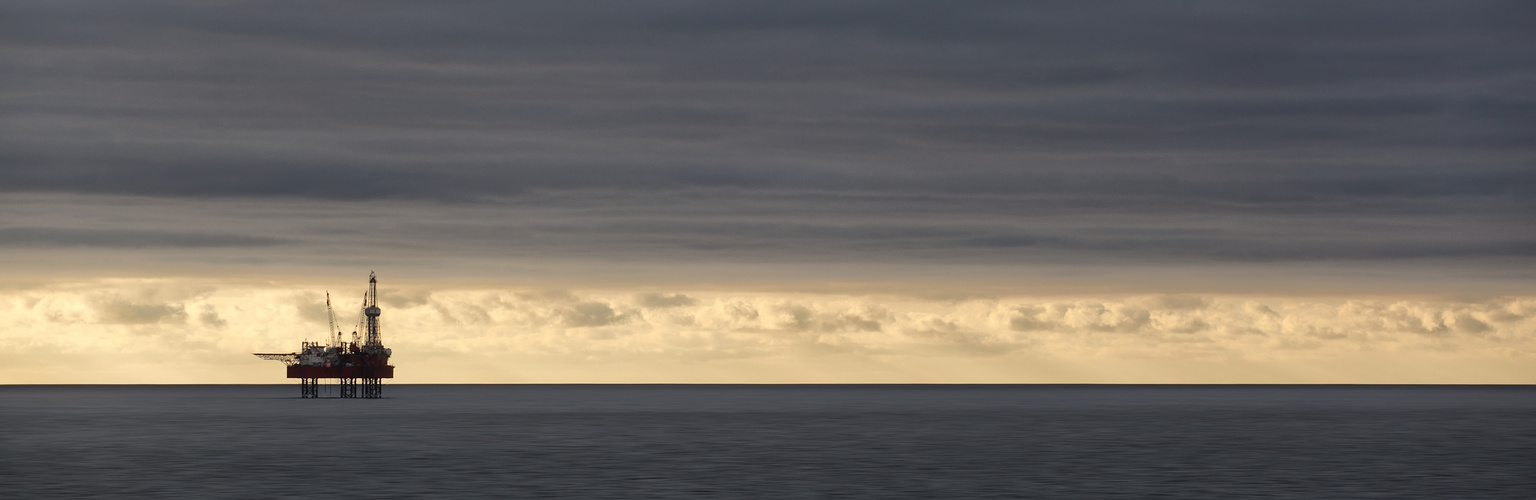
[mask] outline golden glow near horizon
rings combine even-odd
[[[1224,295],[1009,296],[931,300],[914,296],[734,291],[621,289],[560,290],[389,286],[388,274],[381,278],[385,342],[394,349],[401,383],[1536,383],[1531,363],[1536,341],[1536,297],[1502,297],[1480,300],[1300,297]],[[286,383],[280,365],[255,359],[249,352],[293,350],[299,341],[325,338],[324,290],[284,284],[224,285],[200,279],[108,279],[58,282],[0,291],[0,383]],[[340,325],[350,325],[356,315],[347,290],[333,290]]]

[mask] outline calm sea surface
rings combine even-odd
[[[415,497],[448,498],[1269,498],[1536,498],[1536,387],[1303,386],[385,386],[385,400],[297,399],[297,386],[0,386],[0,498],[142,497],[149,498]]]

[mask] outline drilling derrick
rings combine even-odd
[[[374,274],[370,273],[369,285],[364,297],[359,327],[364,331],[364,341],[359,343],[358,332],[354,330],[351,343],[343,341],[341,332],[337,331],[328,293],[326,304],[330,324],[326,342],[302,342],[300,352],[288,353],[255,353],[261,359],[280,361],[286,365],[288,378],[301,379],[301,398],[319,398],[319,379],[337,379],[338,398],[378,398],[382,396],[382,378],[393,378],[394,367],[388,364],[391,350],[383,346],[380,333],[381,310],[377,305],[377,280]]]
[[[366,324],[366,341],[365,346],[378,348],[382,348],[379,326],[379,318],[381,311],[377,306],[377,281],[373,273],[370,273],[369,287],[365,299],[363,312],[364,312]]]

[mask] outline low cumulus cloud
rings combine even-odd
[[[561,310],[560,315],[565,325],[573,327],[598,327],[622,322],[625,318],[623,314],[616,311],[606,303],[596,302],[582,302]]]
[[[430,291],[422,290],[401,290],[385,289],[379,291],[379,302],[386,306],[403,308],[414,307],[424,305],[430,301],[431,295]]]
[[[321,294],[301,292],[294,294],[286,301],[298,318],[308,322],[324,325],[329,323],[338,305],[333,302],[331,311],[328,311],[325,297]]]
[[[138,325],[168,322],[180,323],[185,321],[188,316],[184,305],[168,303],[149,303],[127,300],[119,298],[104,298],[94,302],[93,307],[103,323],[109,323]]]
[[[577,296],[566,290],[537,290],[533,291],[516,292],[512,296],[521,301],[539,303],[567,303],[576,302],[580,300]]]
[[[880,297],[688,293],[694,304],[628,310],[612,292],[562,292],[547,300],[527,300],[548,292],[438,292],[433,300],[451,317],[471,315],[487,319],[460,329],[462,334],[509,346],[543,352],[586,352],[592,355],[660,353],[689,358],[776,356],[792,352],[926,353],[937,352],[994,355],[1016,353],[1072,358],[1133,357],[1191,358],[1230,357],[1271,358],[1291,351],[1323,349],[1338,355],[1360,349],[1437,350],[1448,341],[1474,351],[1528,356],[1533,338],[1523,329],[1534,317],[1530,299],[1501,299],[1478,303],[1361,300],[1325,301],[1281,298],[1270,301],[1190,295],[1133,296],[1110,299],[978,299],[936,302]],[[432,316],[400,310],[421,328],[433,328]],[[585,331],[580,335],[567,335],[568,330]]]
[[[1161,295],[1057,299],[1024,297],[924,300],[909,297],[691,291],[663,296],[690,298],[694,302],[652,309],[628,305],[647,293],[621,290],[575,290],[569,291],[432,289],[427,304],[384,308],[384,338],[404,362],[437,359],[468,363],[483,359],[517,359],[559,371],[597,363],[656,373],[762,363],[796,363],[828,373],[858,365],[901,367],[935,381],[972,363],[1004,381],[1044,366],[1078,363],[1079,370],[1114,372],[1117,366],[1145,363],[1223,363],[1228,366],[1346,361],[1364,356],[1436,357],[1442,360],[1527,360],[1536,354],[1536,298],[1510,297],[1473,301],[1278,298],[1266,299],[1212,295]],[[298,341],[324,339],[323,294],[275,288],[204,288],[166,284],[86,282],[0,293],[0,350],[19,356],[25,353],[83,353],[244,358],[249,352],[290,351]],[[954,365],[939,372],[923,372],[938,359]],[[432,371],[452,374],[452,363]]]
[[[219,315],[217,310],[212,304],[203,304],[198,316],[199,321],[205,326],[217,329],[228,327],[228,322]]]
[[[55,296],[49,303],[56,304],[76,303],[82,304],[93,313],[94,321],[105,324],[138,325],[173,324],[185,324],[191,315],[191,311],[197,310],[206,315],[211,309],[189,307],[212,293],[213,289],[205,285],[191,285],[161,280],[105,280],[92,290],[69,298]],[[62,318],[71,316],[56,309],[45,315],[52,317]],[[93,321],[75,315],[74,320]],[[79,310],[72,305],[64,310]]]
[[[925,319],[918,319],[904,333],[918,342],[929,344],[931,348],[941,352],[957,352],[965,355],[988,356],[996,356],[1029,349],[1035,343],[1030,338],[1010,332],[987,331],[964,325],[959,321],[940,317],[933,317]]]
[[[696,305],[698,301],[693,298],[683,294],[664,294],[651,292],[636,294],[634,302],[642,308],[658,309],[662,309]]]
[[[790,331],[849,332],[874,332],[882,330],[881,320],[889,320],[894,317],[890,312],[878,307],[863,306],[844,310],[829,310],[793,303],[785,303],[772,307],[773,326],[778,329]]]

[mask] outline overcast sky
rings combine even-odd
[[[602,341],[624,335],[700,335],[742,359],[798,359],[822,351],[742,350],[739,336],[771,331],[874,334],[817,366],[824,371],[847,361],[930,367],[877,376],[737,377],[749,367],[690,353],[700,369],[649,378],[635,374],[662,357],[601,373],[647,380],[947,381],[1135,380],[1077,334],[1118,330],[1050,308],[1063,303],[1123,312],[1138,332],[1209,334],[1232,367],[1307,339],[1229,344],[1239,330],[1265,332],[1249,302],[1296,314],[1292,327],[1345,331],[1344,317],[1390,326],[1391,303],[1426,308],[1417,327],[1383,328],[1373,338],[1450,333],[1474,337],[1434,345],[1393,337],[1394,347],[1528,361],[1536,354],[1530,297],[1536,296],[1536,17],[1530,2],[807,2],[85,2],[15,1],[0,6],[0,279],[11,305],[0,353],[11,356],[123,348],[109,340],[76,345],[38,339],[69,317],[84,339],[137,338],[209,326],[227,338],[215,352],[286,348],[304,334],[257,336],[250,325],[198,320],[237,289],[252,297],[306,297],[359,287],[368,270],[424,299],[399,305],[440,311],[424,330],[474,329],[486,338],[536,333],[588,340],[561,345],[561,353],[615,353]],[[1002,358],[995,374],[948,377],[930,361],[967,352]],[[464,380],[584,380],[580,362],[549,358],[545,375],[488,371]],[[1154,304],[1169,296],[1203,299],[1201,310],[1249,311],[1249,316],[1193,317]],[[1047,376],[1007,370],[1021,355],[1083,363]],[[479,310],[525,311],[475,327],[446,297],[471,297]],[[672,355],[701,347],[658,340],[630,345],[635,352]],[[754,304],[753,324],[716,320],[737,302]],[[1536,370],[1513,368],[1487,380],[1536,382]],[[55,381],[38,369],[0,375],[0,380]],[[637,297],[682,295],[693,302],[664,307]],[[966,334],[1009,348],[965,351]],[[691,323],[643,313],[682,307]],[[499,344],[509,356],[543,351],[514,342]],[[1351,300],[1377,301],[1385,309],[1345,309]],[[1316,359],[1348,365],[1347,348]],[[1222,381],[1216,370],[1176,380]]]

